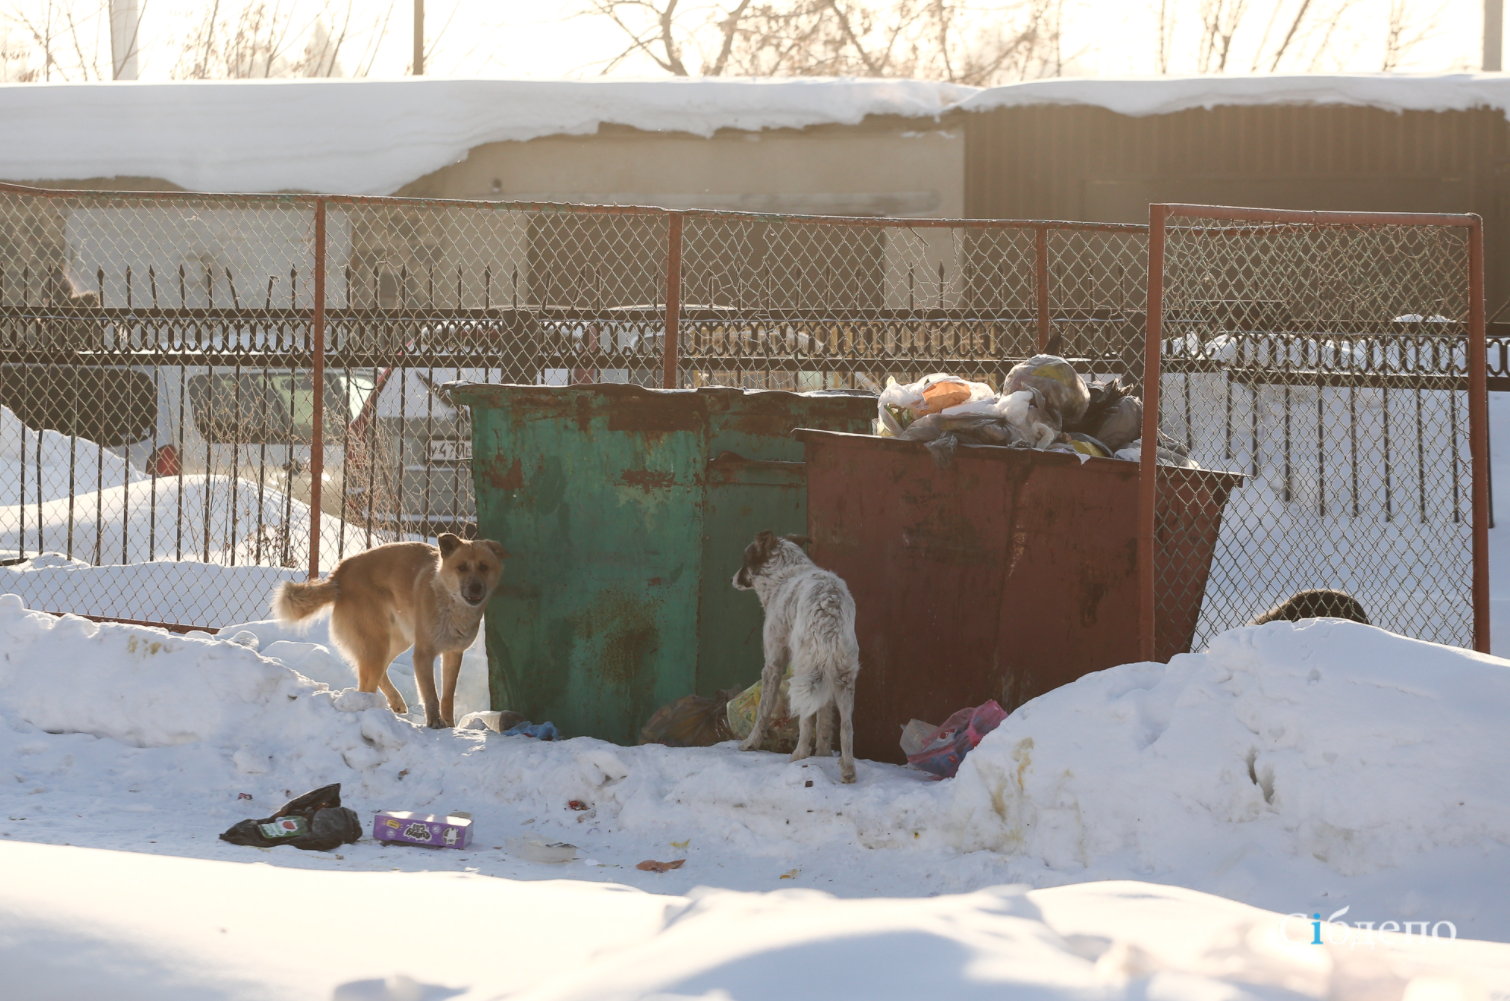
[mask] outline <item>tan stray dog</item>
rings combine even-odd
[[[467,542],[450,533],[439,536],[439,549],[424,543],[392,543],[344,559],[325,580],[309,583],[285,582],[273,598],[273,613],[280,622],[293,623],[310,617],[326,605],[333,605],[330,632],[335,644],[356,667],[361,692],[383,691],[394,713],[407,713],[407,706],[386,672],[395,658],[411,646],[417,687],[424,707],[428,727],[454,727],[454,696],[464,651],[475,640],[486,603],[499,581],[506,552],[497,542],[483,540]],[[442,657],[444,693],[437,701],[433,662],[437,654]]]

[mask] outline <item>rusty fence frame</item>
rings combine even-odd
[[[1451,227],[1467,229],[1467,274],[1463,276],[1468,291],[1467,367],[1471,500],[1473,650],[1490,653],[1489,550],[1489,445],[1487,396],[1489,371],[1484,292],[1483,222],[1477,214],[1456,214],[1280,210],[1174,203],[1150,204],[1147,282],[1148,286],[1142,448],[1140,467],[1137,547],[1141,597],[1139,635],[1142,659],[1155,660],[1157,641],[1155,624],[1158,598],[1155,563],[1157,549],[1158,445],[1164,330],[1166,239],[1171,218],[1323,228],[1415,226]]]
[[[683,386],[684,226],[689,220],[760,222],[842,229],[989,230],[1031,233],[1033,288],[1026,319],[1035,326],[1037,348],[1047,347],[1057,317],[1052,278],[1051,235],[1064,232],[1115,233],[1146,237],[1146,302],[1126,330],[1129,337],[1142,337],[1142,352],[1134,350],[1128,362],[1141,364],[1136,376],[1145,390],[1143,450],[1140,479],[1137,547],[1141,575],[1140,642],[1145,658],[1153,658],[1153,619],[1157,596],[1154,576],[1156,479],[1154,475],[1162,366],[1165,236],[1168,219],[1184,217],[1262,223],[1365,226],[1432,225],[1468,228],[1470,248],[1470,300],[1468,366],[1472,501],[1474,648],[1489,651],[1487,530],[1489,525],[1487,403],[1488,356],[1484,302],[1482,221],[1476,216],[1402,213],[1305,212],[1172,204],[1150,206],[1150,224],[1036,220],[852,217],[667,209],[644,206],[598,206],[376,196],[220,194],[50,189],[0,183],[0,192],[37,199],[128,199],[135,203],[215,202],[300,208],[311,211],[315,293],[311,306],[291,311],[307,322],[317,387],[325,365],[327,328],[326,277],[326,213],[363,207],[428,209],[453,208],[472,213],[508,211],[548,215],[635,216],[665,219],[664,334],[660,360],[662,388]],[[324,395],[316,391],[310,448],[312,533],[307,572],[309,579],[319,577],[322,497],[321,476],[325,460]],[[144,623],[175,629],[197,628],[178,623]]]
[[[872,229],[1011,231],[1031,234],[1032,256],[1031,322],[1036,330],[1036,346],[1042,350],[1051,339],[1056,307],[1052,293],[1050,235],[1059,232],[1109,233],[1145,238],[1149,228],[1142,224],[1069,221],[886,217],[851,217],[700,210],[675,210],[639,205],[584,205],[564,203],[506,202],[386,196],[54,189],[0,182],[0,194],[38,200],[173,205],[191,202],[200,205],[223,202],[228,206],[300,209],[313,215],[307,236],[313,256],[311,305],[284,309],[287,318],[307,324],[306,350],[311,357],[314,385],[319,386],[326,367],[329,323],[327,296],[327,217],[330,211],[368,209],[460,210],[467,213],[518,212],[534,216],[567,215],[648,217],[666,220],[666,270],[663,277],[665,330],[660,379],[662,388],[680,388],[683,383],[683,225],[688,220],[768,223],[849,230]],[[315,580],[320,574],[322,509],[326,507],[322,484],[326,455],[323,393],[313,393],[314,411],[309,446],[311,531],[306,576]],[[216,628],[175,622],[118,619],[177,630]],[[132,307],[100,307],[96,314],[105,321],[126,317]],[[1142,311],[1134,308],[1127,331],[1130,338],[1142,337]],[[1129,363],[1136,364],[1137,351],[1128,351]],[[92,616],[105,622],[112,617]]]

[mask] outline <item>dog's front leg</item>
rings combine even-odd
[[[463,656],[462,651],[450,651],[442,654],[443,692],[441,702],[441,715],[444,726],[455,727],[454,698]]]
[[[751,732],[741,744],[740,749],[745,751],[758,750],[763,742],[765,729],[773,712],[776,701],[779,695],[779,688],[785,668],[784,658],[768,658],[762,674],[762,691]]]
[[[442,720],[440,706],[435,683],[434,666],[435,652],[416,645],[413,652],[413,661],[417,688],[424,707],[427,727],[441,728],[445,725]]]

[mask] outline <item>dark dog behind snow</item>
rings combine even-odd
[[[1344,619],[1365,624],[1371,624],[1362,604],[1351,595],[1343,591],[1327,589],[1312,589],[1298,592],[1287,600],[1254,618],[1248,625],[1256,625],[1279,621],[1299,621],[1304,619],[1327,617]]]

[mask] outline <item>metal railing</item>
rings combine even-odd
[[[1144,481],[1145,651],[1160,658],[1241,622],[1299,585],[1352,588],[1384,625],[1415,636],[1487,648],[1483,379],[1510,376],[1503,344],[1485,357],[1481,285],[1471,283],[1476,217],[1362,217],[1155,206],[1155,226],[1002,220],[864,219],[388,198],[50,191],[0,186],[0,552],[0,563],[28,561],[29,604],[91,615],[212,627],[259,617],[276,580],[327,573],[342,557],[382,542],[472,530],[471,419],[441,388],[451,380],[554,384],[613,381],[674,388],[722,385],[784,390],[870,389],[943,371],[999,386],[1012,365],[1055,340],[1080,373],[1149,382],[1145,451],[1164,439],[1221,479],[1218,518],[1195,517],[1216,501],[1168,464]],[[1160,604],[1196,616],[1156,642],[1148,612]],[[1208,577],[1178,569],[1201,546],[1216,554]],[[1176,508],[1219,536],[1181,540]],[[210,567],[242,578],[219,588],[198,583]]]

